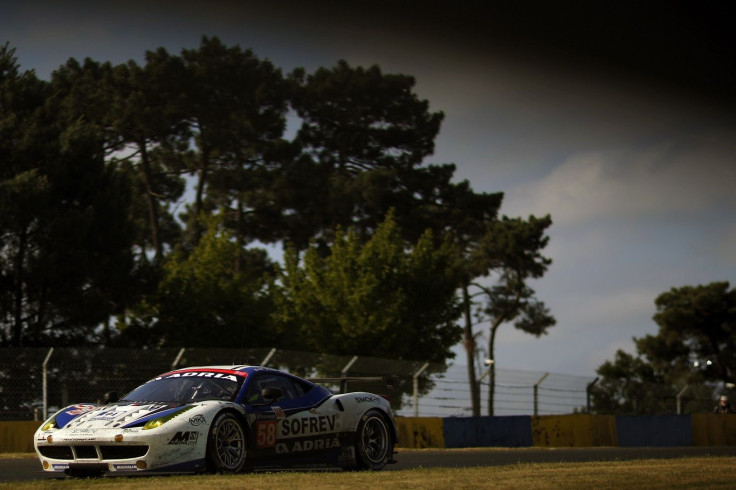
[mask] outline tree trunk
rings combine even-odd
[[[199,177],[196,188],[193,219],[194,241],[192,245],[196,245],[201,237],[202,231],[200,220],[200,215],[203,209],[204,192],[208,177],[210,161],[209,156],[209,150],[207,145],[204,141],[204,130],[200,128],[200,138],[202,141],[200,151],[200,160]]]
[[[239,274],[241,267],[241,251],[243,247],[242,229],[243,227],[243,209],[242,202],[239,198],[236,203],[237,203],[236,233],[237,254],[235,259],[234,270],[234,274]]]
[[[500,322],[497,320],[492,323],[490,331],[488,349],[488,357],[490,361],[489,370],[489,374],[488,405],[488,415],[493,417],[494,413],[495,387],[496,376],[495,369],[495,356],[494,352],[495,344],[495,336]]]
[[[144,141],[138,143],[141,153],[141,165],[143,169],[144,181],[146,190],[146,194],[151,234],[152,245],[155,252],[155,258],[157,261],[161,259],[163,252],[159,237],[159,226],[158,209],[156,199],[156,194],[153,188],[152,175],[151,167],[145,139]]]
[[[19,238],[18,251],[16,256],[14,294],[13,323],[11,331],[11,346],[20,346],[21,342],[23,326],[23,309],[24,287],[24,271],[27,235],[25,228],[23,229]]]
[[[463,306],[465,322],[464,333],[464,345],[467,355],[467,365],[468,379],[471,395],[472,416],[480,416],[480,393],[475,370],[475,342],[472,330],[471,307],[467,284],[463,284]]]

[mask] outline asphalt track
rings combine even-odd
[[[685,457],[710,456],[736,456],[736,446],[723,446],[719,447],[655,447],[633,448],[606,447],[586,448],[555,448],[551,449],[529,448],[512,449],[500,448],[477,449],[423,450],[400,449],[397,455],[398,463],[387,467],[388,471],[422,467],[464,467],[495,466],[522,463],[586,462],[595,461],[607,461],[643,459],[673,459]],[[0,483],[65,478],[59,475],[43,472],[36,457],[0,459]]]

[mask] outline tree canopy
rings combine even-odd
[[[52,92],[48,84],[38,81],[32,72],[20,73],[12,49],[0,47],[0,216],[0,344],[18,346],[88,342],[96,337],[98,327],[137,298],[137,270],[133,259],[132,244],[133,229],[130,221],[131,183],[126,176],[105,165],[103,139],[99,131],[81,121],[70,122],[64,118],[66,97]]]
[[[675,409],[675,398],[680,392],[687,402],[686,411],[711,411],[715,394],[732,392],[736,365],[734,358],[736,346],[736,290],[730,288],[729,282],[714,282],[704,285],[679,287],[660,294],[655,301],[657,311],[653,318],[659,327],[658,334],[635,339],[636,356],[618,350],[615,360],[604,363],[598,370],[601,380],[593,392],[594,409],[603,413],[672,413]]]
[[[484,306],[478,311],[478,319],[489,323],[489,332],[487,352],[488,372],[490,379],[487,404],[488,415],[494,415],[495,373],[495,340],[498,329],[504,324],[513,322],[515,328],[538,337],[546,333],[556,322],[546,305],[535,296],[535,292],[530,285],[530,280],[541,278],[553,261],[541,254],[549,240],[546,230],[552,225],[551,216],[539,218],[531,216],[527,220],[505,217],[487,223],[485,232],[475,244],[466,267],[480,272],[482,276],[492,276],[495,281],[489,285],[479,281],[473,283],[484,301]],[[476,393],[473,405],[474,411],[480,411]]]
[[[330,255],[324,257],[315,245],[306,251],[303,262],[298,260],[295,248],[287,251],[277,297],[277,328],[299,349],[332,353],[380,357],[391,351],[392,358],[441,362],[452,356],[450,349],[459,339],[460,329],[455,323],[458,313],[458,303],[455,293],[457,285],[454,253],[450,245],[436,248],[430,231],[408,250],[392,215],[389,216],[365,243],[354,229],[344,232],[339,229]]]
[[[232,345],[232,338],[243,338],[244,347],[273,346],[441,362],[448,360],[461,331],[456,322],[475,300],[459,293],[481,276],[498,273],[501,279],[487,308],[500,308],[500,286],[517,299],[515,310],[502,316],[530,333],[541,334],[551,323],[542,302],[537,302],[525,279],[539,277],[549,264],[539,254],[550,219],[498,219],[503,193],[475,192],[467,181],[456,181],[454,163],[429,163],[444,115],[415,93],[415,79],[410,75],[385,73],[377,66],[352,66],[345,61],[308,73],[300,67],[287,74],[251,50],[223,44],[217,37],[203,37],[198,48],[171,53],[162,48],[147,52],[142,63],[68,59],[46,82],[20,69],[8,44],[0,50],[0,346],[76,344],[132,345],[148,347]],[[283,265],[273,263],[263,246],[284,251]]]

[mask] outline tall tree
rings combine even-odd
[[[116,66],[87,59],[81,64],[73,58],[53,72],[51,81],[54,92],[63,95],[63,116],[69,125],[81,120],[100,133],[107,162],[128,174],[134,184],[135,196],[132,212],[134,220],[139,225],[135,238],[139,251],[138,261],[146,262],[150,251],[157,261],[162,258],[165,244],[171,246],[177,235],[176,225],[168,211],[168,206],[183,194],[184,185],[179,176],[188,142],[186,127],[176,102],[181,99],[178,81],[182,78],[181,61],[161,49],[146,54],[147,63],[144,69],[132,61]]]
[[[455,292],[458,284],[453,248],[448,245],[437,248],[430,233],[422,237],[411,249],[407,248],[393,217],[389,215],[365,244],[355,230],[339,231],[330,255],[324,256],[317,247],[308,248],[301,263],[293,247],[286,254],[275,311],[283,338],[292,340],[293,346],[332,353],[442,362],[452,357],[451,348],[459,338],[460,330],[455,321],[459,313]]]
[[[0,52],[0,107],[2,115],[0,146],[0,238],[2,322],[0,341],[6,345],[42,345],[48,343],[80,343],[92,341],[97,327],[111,315],[120,311],[130,301],[134,287],[134,264],[130,252],[128,209],[130,202],[130,185],[126,178],[104,164],[105,144],[99,128],[82,120],[72,120],[65,111],[65,94],[50,90],[49,85],[36,79],[32,72],[20,73],[12,51],[5,46]]]
[[[552,222],[550,215],[540,218],[530,216],[528,220],[504,217],[489,224],[486,233],[475,250],[473,259],[476,265],[484,268],[487,274],[495,274],[496,282],[489,286],[477,281],[474,285],[483,292],[486,302],[481,314],[489,321],[488,355],[490,379],[488,397],[488,415],[494,415],[495,375],[495,342],[497,331],[503,324],[514,322],[515,328],[538,337],[546,333],[548,328],[556,323],[545,304],[535,297],[535,291],[529,286],[528,281],[542,277],[551,263],[551,259],[543,256],[542,252],[549,240],[546,231]]]
[[[711,411],[715,392],[733,390],[734,356],[736,348],[736,290],[730,289],[729,282],[715,282],[706,285],[678,287],[661,294],[655,300],[657,311],[653,318],[660,328],[657,334],[634,339],[637,353],[635,357],[620,350],[613,361],[606,361],[597,371],[601,378],[592,393],[593,407],[599,413],[627,413],[644,414],[673,413],[676,397],[679,393],[686,402],[681,408],[685,413]]]
[[[613,361],[607,361],[596,370],[601,380],[595,385],[592,395],[594,411],[600,414],[632,415],[674,413],[676,392],[673,387],[665,383],[665,374],[657,371],[642,356],[634,356],[618,349]]]
[[[249,205],[268,209],[270,203],[250,197],[252,192],[267,186],[266,170],[281,154],[282,136],[286,126],[287,88],[280,71],[269,61],[259,59],[252,50],[226,46],[217,38],[203,37],[199,50],[183,50],[182,55],[186,72],[184,87],[186,96],[184,101],[187,118],[197,151],[194,159],[190,160],[190,170],[196,177],[193,202],[185,218],[192,233],[190,237],[196,245],[200,231],[198,220],[203,212],[225,209],[229,225],[239,240],[259,238],[246,224],[245,214],[250,211]]]
[[[462,314],[463,334],[462,343],[466,353],[466,366],[471,397],[471,408],[474,416],[480,416],[480,388],[475,364],[477,360],[476,341],[477,334],[473,332],[473,298],[470,292],[474,280],[487,274],[488,270],[482,262],[475,260],[473,256],[489,225],[497,220],[497,214],[503,198],[503,193],[474,193],[466,181],[446,188],[450,192],[441,198],[442,206],[436,209],[430,220],[437,231],[452,240],[456,250],[461,279],[459,289]]]
[[[121,149],[110,162],[130,175],[135,185],[136,197],[134,215],[138,222],[141,233],[136,239],[141,251],[141,260],[145,260],[149,251],[153,252],[154,262],[163,260],[165,248],[175,245],[179,241],[180,229],[170,211],[171,205],[181,197],[185,188],[185,183],[181,176],[185,170],[190,136],[181,102],[184,97],[181,82],[184,76],[184,68],[180,58],[168,54],[164,49],[146,52],[146,64],[142,67],[132,61],[114,67],[112,80],[113,92],[110,107],[110,114],[115,132],[122,141]]]
[[[686,363],[692,358],[711,362],[707,375],[708,379],[724,383],[734,383],[736,375],[736,289],[729,289],[729,282],[716,282],[705,285],[679,287],[662,294],[654,301],[657,309],[654,319],[660,328],[656,338],[648,334],[637,343],[643,351],[654,359],[665,359],[667,351],[671,352],[671,362]],[[670,349],[657,349],[661,342]]]
[[[268,288],[274,268],[264,251],[244,249],[237,244],[232,233],[223,226],[221,215],[206,219],[207,229],[197,246],[189,253],[179,250],[168,255],[163,265],[162,278],[156,291],[130,315],[126,323],[119,325],[122,335],[118,342],[128,345],[154,345],[171,347],[188,346],[215,347],[261,347],[277,345],[278,339],[270,325],[269,316],[273,309]],[[232,265],[237,261],[243,265],[238,271]]]
[[[302,123],[295,140],[303,150],[303,157],[295,162],[292,168],[285,168],[282,191],[286,192],[283,206],[300,233],[289,237],[289,241],[301,249],[305,248],[310,237],[315,236],[330,244],[338,226],[352,227],[365,237],[370,236],[391,208],[395,209],[395,219],[404,232],[413,232],[413,242],[427,229],[427,219],[418,225],[415,218],[428,202],[436,205],[438,189],[447,183],[455,168],[450,165],[421,167],[422,161],[434,151],[434,141],[444,115],[440,112],[429,112],[429,102],[421,99],[412,91],[416,81],[411,76],[383,73],[377,65],[367,69],[349,66],[347,62],[341,60],[333,69],[322,68],[307,76],[302,69],[291,74],[296,84],[291,102]],[[292,187],[298,181],[301,191],[289,193],[285,188]],[[307,174],[310,178],[299,180]]]

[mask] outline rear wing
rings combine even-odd
[[[340,393],[345,393],[347,388],[347,383],[350,381],[382,382],[389,382],[386,377],[363,377],[356,376],[352,377],[328,377],[310,378],[306,378],[311,382],[319,384],[330,383],[339,383],[340,387]]]

